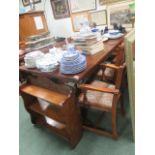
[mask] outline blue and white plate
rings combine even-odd
[[[110,30],[107,32],[111,35],[116,35],[121,32],[118,30]]]
[[[61,73],[66,74],[76,74],[82,72],[86,67],[86,62],[81,68],[71,69],[70,70],[62,69],[63,68],[60,69]]]
[[[82,65],[82,63],[86,61],[86,57],[82,55],[78,55],[80,56],[76,59],[72,61],[67,61],[63,59],[61,59],[60,63],[64,66],[71,66]]]
[[[82,55],[77,51],[76,52],[75,48],[73,48],[69,50],[65,53],[64,53],[62,58],[60,62],[60,72],[64,74],[76,74],[82,71],[86,68],[86,57]]]
[[[66,61],[71,61],[79,57],[79,53],[75,51],[71,52],[67,52],[63,54],[63,59],[68,60]]]

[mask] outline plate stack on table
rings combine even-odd
[[[86,67],[86,57],[82,55],[76,50],[74,49],[76,48],[73,47],[69,48],[67,52],[63,54],[63,56],[60,62],[60,72],[64,74],[76,74],[82,72]]]
[[[50,53],[52,58],[54,58],[57,62],[61,62],[60,61],[63,55],[66,51],[61,48],[58,48],[54,47],[50,49],[49,48],[49,53]]]
[[[57,69],[58,68],[58,64],[57,60],[53,57],[52,56],[50,53],[47,53],[47,55],[46,53],[42,59],[38,59],[36,62],[36,67],[42,72],[51,72]]]
[[[24,58],[25,64],[26,67],[29,68],[35,68],[36,66],[36,62],[39,58],[40,59],[45,55],[40,51],[33,51],[33,52],[26,54]]]
[[[84,54],[89,55],[89,54],[92,55],[97,53],[98,52],[99,52],[104,49],[104,45],[102,41],[98,41],[97,39],[97,35],[93,33],[90,33],[86,34],[78,34],[78,35],[73,37],[75,46],[78,48],[76,49],[79,49],[85,52],[84,53]]]
[[[118,30],[109,30],[108,32],[104,34],[104,37],[106,37],[110,39],[117,39],[123,36],[125,34],[122,33]]]

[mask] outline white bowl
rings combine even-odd
[[[107,32],[111,35],[116,35],[121,32],[118,30],[110,30]]]

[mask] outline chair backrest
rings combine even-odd
[[[119,46],[118,46],[116,50],[116,54],[114,64],[117,65],[123,65],[125,61],[125,55],[124,42]]]
[[[114,84],[115,84],[117,89],[120,89],[122,85],[125,75],[126,70],[125,55],[125,51],[124,42],[116,48],[116,54],[115,59],[113,63],[117,66],[118,66],[118,69],[114,71]]]
[[[125,75],[126,68],[126,64],[124,62],[123,65],[118,66],[118,68],[115,72],[115,77],[114,81],[116,88],[116,89],[120,89],[123,83]]]

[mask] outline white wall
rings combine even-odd
[[[41,0],[41,3],[35,4],[36,11],[37,10],[44,10],[46,19],[47,21],[48,27],[51,34],[55,36],[62,36],[67,37],[71,36],[72,32],[73,33],[71,20],[70,16],[69,18],[67,18],[55,20],[53,15],[52,8],[50,2],[50,0]],[[106,6],[100,6],[98,1],[100,0],[97,0],[97,10],[101,10],[106,8]],[[20,0],[20,4],[19,2],[20,7],[23,7],[22,0]],[[25,7],[26,11],[29,11],[30,9],[29,5],[28,7]]]

